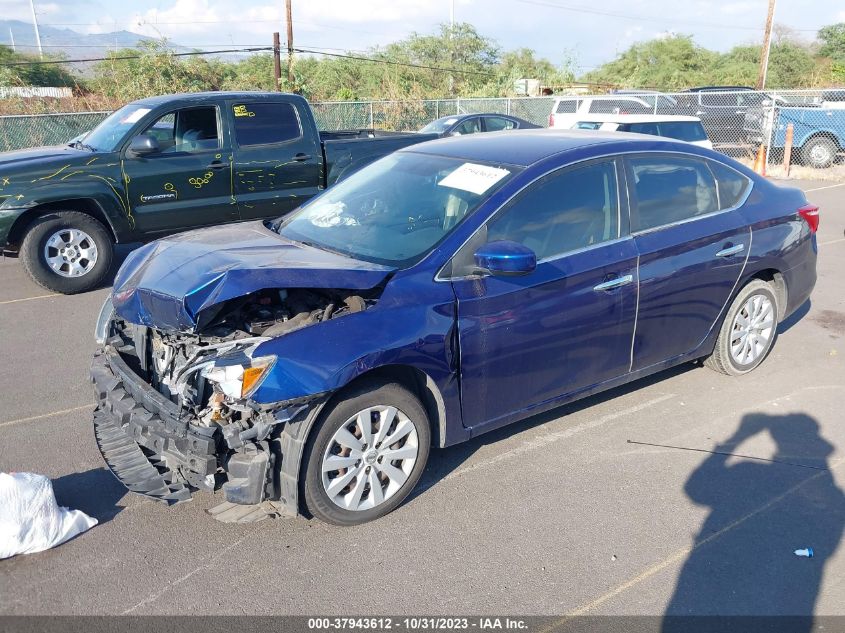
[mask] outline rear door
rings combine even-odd
[[[699,347],[720,317],[737,283],[750,251],[751,231],[736,208],[742,204],[740,198],[719,190],[709,161],[677,154],[631,154],[626,159],[631,205],[631,225],[639,257],[639,307],[633,350],[633,371],[695,351]]]
[[[486,116],[482,118],[485,132],[490,132],[508,130],[519,128],[518,127],[517,123],[509,118],[497,116]]]
[[[617,184],[621,163],[608,159],[553,171],[526,190],[496,214],[456,256],[452,283],[457,298],[461,372],[461,396],[464,425],[492,428],[523,416],[528,411],[554,402],[565,395],[625,374],[629,369],[636,302],[636,249],[628,233]],[[472,254],[484,242],[510,239],[530,247],[539,259],[535,272],[519,277],[460,275],[461,268],[472,271]]]
[[[310,121],[302,121],[294,104],[280,95],[278,100],[242,101],[228,103],[228,115],[232,123],[232,140],[234,148],[233,167],[231,175],[234,192],[242,219],[276,217],[287,213],[317,193],[321,183],[321,149],[315,133],[307,134],[302,127]]]

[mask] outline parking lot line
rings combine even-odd
[[[781,494],[736,520],[704,539],[679,550],[620,585],[592,601],[570,612],[558,622],[549,626],[546,631],[556,629],[568,618],[583,615],[604,603],[672,565],[682,561],[692,552],[713,541],[762,513],[811,482],[823,476],[845,463],[845,457],[835,461],[827,470],[820,471],[796,484]]]
[[[23,298],[10,300],[0,301],[0,305],[10,304],[32,300],[47,298],[51,297],[60,296],[54,293],[53,294],[49,294]]]
[[[675,394],[665,394],[625,409],[560,431],[547,433],[533,439],[527,440],[522,444],[510,450],[497,454],[489,459],[472,464],[454,472],[443,479],[443,481],[448,481],[471,471],[492,465],[563,439],[569,438],[583,431],[594,429],[610,421],[633,414],[675,397]]]
[[[61,410],[39,415],[16,419],[3,422],[0,422],[0,427],[10,426],[31,421],[48,418],[64,414],[80,411],[84,409],[90,409],[94,404],[87,404],[67,409]]]
[[[821,242],[820,241],[819,246],[824,246],[842,242],[845,242],[845,238],[840,238],[838,239],[825,242]]]
[[[838,187],[845,186],[845,183],[839,183],[837,184],[830,185],[819,187],[813,188],[805,190],[804,189],[805,193],[810,192],[824,190]]]

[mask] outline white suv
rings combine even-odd
[[[558,97],[554,102],[548,122],[550,128],[558,128],[569,129],[586,114],[655,114],[655,106],[650,104],[644,99],[637,97],[613,95],[604,95],[602,96],[587,96],[583,97],[575,96]]]
[[[579,129],[630,132],[666,137],[684,141],[710,149],[714,147],[709,139],[699,118],[690,116],[666,115],[589,115],[578,115],[577,120],[571,125],[569,129]]]

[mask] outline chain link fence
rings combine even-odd
[[[680,115],[698,117],[715,149],[753,166],[758,157],[763,158],[768,174],[774,176],[790,175],[811,178],[826,178],[845,181],[845,90],[810,90],[732,91],[708,89],[675,93],[621,91],[609,94],[591,95],[587,94],[513,98],[463,98],[434,100],[317,102],[311,105],[319,127],[324,130],[367,128],[408,131],[417,130],[436,118],[461,114],[484,113],[510,114],[541,126],[613,129],[616,124],[607,120],[625,116],[625,130],[672,136],[680,130],[656,121],[637,119],[635,115]],[[79,112],[43,115],[0,116],[0,151],[43,145],[62,144],[92,128],[107,116],[108,112]],[[789,157],[789,170],[784,164]]]

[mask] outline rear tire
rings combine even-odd
[[[748,283],[739,293],[731,304],[723,322],[712,355],[705,360],[705,365],[718,372],[732,376],[737,376],[748,373],[761,364],[771,350],[777,337],[777,317],[779,310],[777,296],[771,285],[764,281],[755,279]]]
[[[820,136],[811,139],[801,148],[801,155],[804,163],[814,168],[821,169],[830,167],[835,161],[838,150],[836,143],[831,139],[827,137]]]
[[[400,385],[392,383],[369,382],[349,392],[326,411],[318,428],[309,441],[305,453],[303,496],[307,509],[314,517],[331,524],[343,526],[357,525],[380,518],[399,506],[416,485],[426,465],[431,441],[430,425],[424,407],[414,395]]]
[[[37,218],[28,228],[20,248],[20,258],[25,270],[34,281],[46,289],[63,294],[75,294],[96,288],[103,282],[111,267],[113,256],[113,240],[103,224],[89,215],[74,211],[56,211]]]

